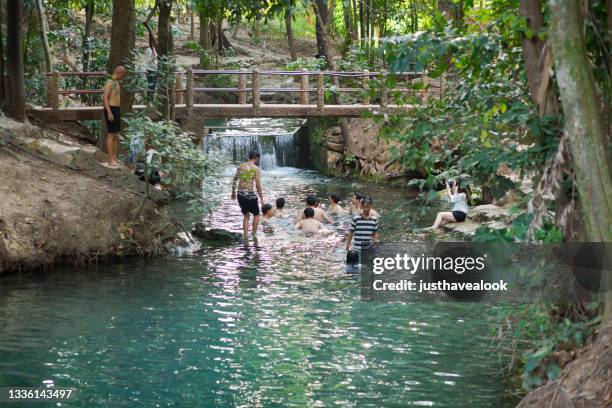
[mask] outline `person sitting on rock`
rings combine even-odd
[[[470,191],[470,187],[466,184],[462,188],[459,183],[452,181],[446,181],[446,189],[449,200],[449,202],[454,204],[450,212],[438,212],[434,224],[427,229],[436,229],[448,223],[461,222],[465,221],[468,213],[468,204]]]
[[[337,214],[344,212],[343,208],[339,205],[340,198],[338,193],[335,192],[331,192],[328,197],[329,201],[329,205],[327,209],[327,213],[330,215]]]
[[[273,212],[275,217],[282,218],[287,218],[288,214],[284,213],[285,199],[282,197],[280,197],[276,199],[276,207]]]
[[[319,232],[326,232],[328,231],[321,222],[315,219],[315,209],[311,207],[307,207],[303,212],[305,217],[299,221],[295,224],[296,228],[303,231],[305,234],[310,235]]]
[[[330,224],[334,223],[333,219],[330,218],[325,211],[317,206],[318,201],[316,196],[309,195],[306,200],[307,208],[311,208],[314,213],[313,218],[319,222],[323,221]],[[296,216],[294,223],[297,223],[304,219],[306,213],[302,212]]]

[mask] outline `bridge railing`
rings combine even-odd
[[[425,84],[426,72],[421,72],[353,71],[321,71],[311,72],[304,70],[300,71],[250,70],[206,70],[189,68],[185,71],[176,72],[175,83],[175,104],[190,108],[196,104],[196,94],[212,95],[216,93],[237,94],[237,104],[243,105],[249,103],[255,108],[262,105],[262,94],[293,94],[298,96],[295,102],[301,105],[316,105],[319,109],[330,102],[326,100],[326,93],[336,93],[340,95],[342,105],[342,97],[347,94],[352,94],[351,100],[346,104],[357,104],[370,105],[374,98],[382,108],[387,105],[390,93],[412,94],[423,93],[424,86],[414,87],[414,80]],[[77,96],[102,94],[102,89],[61,89],[61,77],[90,77],[97,78],[109,75],[104,72],[56,72],[47,73],[47,108],[59,109],[61,96]],[[227,87],[206,86],[205,77],[222,75],[236,77],[235,86]],[[293,82],[285,87],[276,87],[262,86],[262,78],[266,76],[292,78]],[[429,83],[428,86],[439,87],[442,93],[442,81],[438,83]],[[335,76],[338,80],[339,86],[332,85],[332,80]],[[370,91],[376,86],[377,92]],[[395,81],[388,81],[392,76]],[[147,93],[146,87],[142,92]],[[388,85],[394,83],[393,87]]]

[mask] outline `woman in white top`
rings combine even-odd
[[[158,57],[155,47],[155,40],[153,36],[149,33],[149,46],[146,51],[146,63],[145,67],[148,86],[147,96],[149,100],[152,100],[154,96],[156,88],[157,57]]]
[[[450,202],[454,204],[452,210],[449,212],[439,212],[431,229],[436,229],[448,223],[459,222],[465,221],[468,212],[469,186],[459,187],[458,183],[451,181],[446,181],[446,188],[448,196]]]

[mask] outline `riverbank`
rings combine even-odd
[[[3,198],[0,202],[0,272],[48,267],[57,262],[79,264],[133,255],[155,255],[164,251],[163,243],[175,235],[175,223],[165,206],[166,199],[155,191],[136,215],[144,196],[144,185],[128,169],[110,169],[99,163],[105,159],[105,155],[89,142],[57,129],[45,129],[0,118],[0,172],[2,179],[0,194]]]

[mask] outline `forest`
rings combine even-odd
[[[205,90],[217,87],[227,91],[195,97],[197,103],[238,103],[232,90],[245,84],[229,71],[259,68],[283,72],[289,87],[310,86],[293,79],[294,71],[359,73],[384,72],[361,87],[361,80],[326,75],[321,105],[361,104],[365,99],[383,110],[362,115],[376,130],[369,152],[348,151],[348,140],[360,137],[350,119],[339,117],[316,120],[321,134],[309,142],[340,147],[335,176],[358,179],[367,173],[368,180],[385,185],[393,172],[405,178],[404,188],[417,191],[415,199],[424,210],[438,199],[447,179],[464,178],[475,188],[478,205],[502,202],[513,217],[502,229],[480,224],[471,238],[475,242],[557,244],[576,242],[605,243],[599,294],[577,304],[537,302],[516,307],[492,306],[495,342],[503,361],[508,391],[515,400],[529,395],[519,406],[542,406],[544,400],[555,400],[557,393],[544,387],[587,372],[589,366],[612,367],[610,350],[602,351],[612,323],[612,143],[612,0],[47,0],[0,0],[0,103],[4,118],[46,128],[35,111],[63,107],[102,107],[102,87],[118,65],[128,68],[121,90],[121,108],[125,129],[120,149],[125,153],[136,136],[145,133],[149,144],[161,152],[166,188],[199,212],[208,211],[211,204],[201,189],[202,176],[214,173],[219,165],[217,158],[200,153],[175,110],[187,97],[177,76],[193,69],[208,73],[191,86]],[[146,49],[153,44],[157,58],[157,97],[150,102],[144,72]],[[135,234],[138,216],[153,211],[147,201],[158,193],[150,191],[148,177],[143,200],[136,203],[134,216],[115,235]],[[612,402],[611,381],[600,376],[589,391],[601,406]],[[105,137],[101,120],[83,120],[79,124],[94,137],[93,145],[104,151]],[[387,160],[379,174],[368,172],[380,146]],[[20,156],[20,148],[2,135],[0,148]],[[591,348],[602,354],[596,363],[585,358]],[[339,129],[339,143],[326,136],[330,128]],[[9,246],[0,247],[0,256],[9,252]],[[83,91],[57,94],[58,89]],[[387,104],[398,109],[385,111]]]

